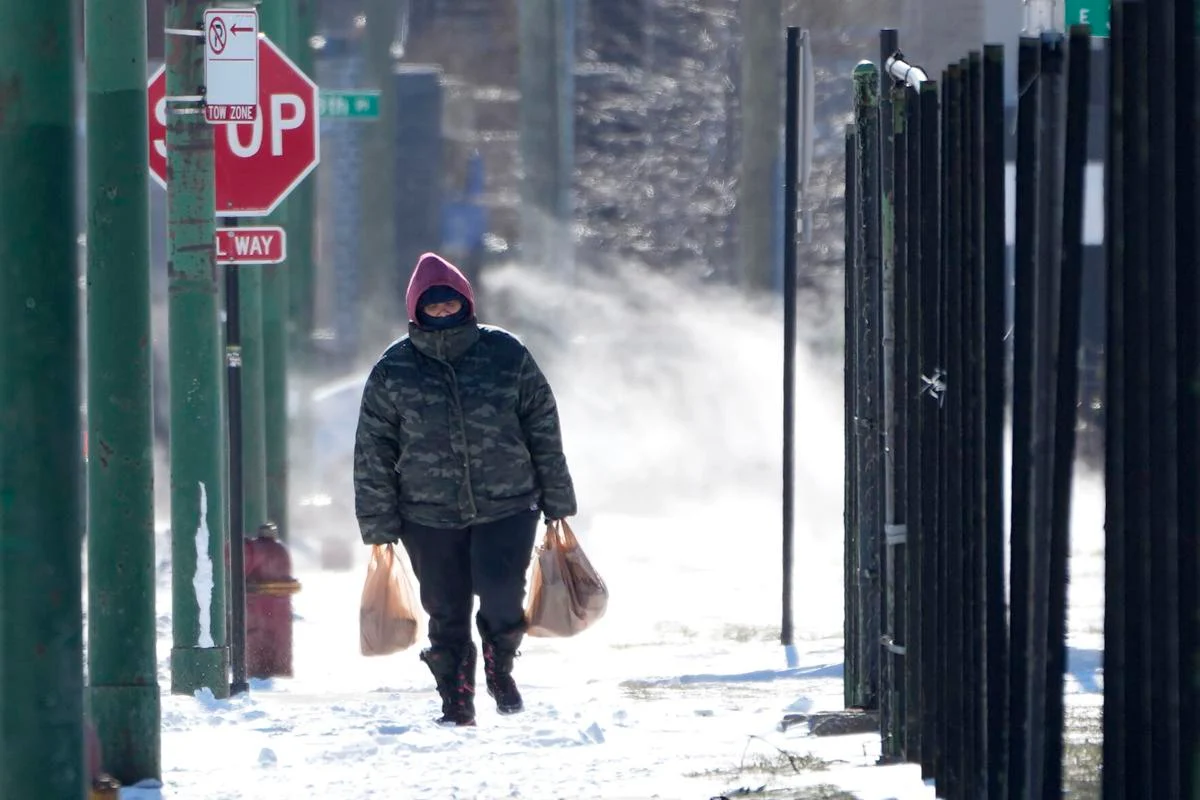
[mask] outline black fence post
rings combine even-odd
[[[1030,519],[1027,511],[1032,491],[1031,442],[1033,419],[1034,282],[1038,233],[1036,212],[1037,198],[1038,103],[1041,50],[1039,39],[1024,36],[1019,40],[1015,207],[1013,365],[1013,415],[1011,483],[1010,562],[1009,750],[1008,754],[1009,800],[1022,800],[1025,795],[1030,758],[1028,663],[1031,655],[1029,608],[1030,575],[1032,567]]]
[[[1046,751],[1054,734],[1046,717],[1048,693],[1061,690],[1061,680],[1048,681],[1046,644],[1049,627],[1050,571],[1049,558],[1052,547],[1052,520],[1055,501],[1053,481],[1055,436],[1056,354],[1054,344],[1058,328],[1057,281],[1061,265],[1063,68],[1064,44],[1061,32],[1046,32],[1041,36],[1041,67],[1038,117],[1039,127],[1037,189],[1038,246],[1034,276],[1033,423],[1030,441],[1032,476],[1029,511],[1031,540],[1030,625],[1032,644],[1027,669],[1029,685],[1029,744],[1031,755],[1026,795],[1030,797],[1039,796],[1045,784]]]
[[[857,273],[858,257],[856,248],[858,224],[857,179],[858,168],[855,124],[847,124],[845,131],[846,176],[844,202],[845,234],[844,308],[845,348],[844,383],[845,494],[844,517],[844,704],[849,709],[860,702],[858,689],[861,671],[859,656],[859,598],[857,577],[859,524],[857,511],[858,475],[856,420],[857,364],[857,341],[855,336],[857,312]]]
[[[1200,284],[1197,280],[1200,269],[1200,203],[1196,202],[1200,177],[1200,162],[1195,133],[1200,127],[1200,94],[1196,88],[1198,76],[1196,4],[1180,1],[1174,2],[1175,22],[1157,33],[1175,37],[1175,138],[1177,177],[1176,214],[1176,291],[1180,308],[1200,309]],[[1180,608],[1186,611],[1200,606],[1200,571],[1191,555],[1200,551],[1200,351],[1200,321],[1196,314],[1179,313],[1176,339],[1179,398],[1179,516]],[[1195,683],[1200,651],[1197,615],[1185,614],[1181,620],[1180,656],[1183,686],[1180,714],[1182,750],[1180,767],[1182,796],[1194,797],[1200,789],[1200,705]]]
[[[1123,275],[1118,292],[1123,295],[1125,380],[1124,507],[1125,559],[1128,571],[1125,576],[1125,661],[1127,681],[1125,723],[1133,737],[1126,757],[1127,780],[1126,797],[1144,793],[1155,762],[1151,690],[1152,670],[1147,657],[1152,651],[1152,588],[1150,584],[1150,514],[1150,397],[1156,386],[1149,365],[1150,311],[1146,271],[1151,247],[1147,236],[1149,195],[1158,188],[1148,185],[1149,155],[1145,146],[1148,138],[1147,33],[1146,4],[1140,0],[1117,0],[1121,8],[1122,81],[1123,193],[1121,214]]]
[[[891,620],[890,634],[885,640],[885,656],[890,663],[893,747],[883,754],[897,760],[907,757],[907,664],[910,657],[909,645],[908,602],[909,586],[907,564],[908,539],[906,494],[907,488],[907,380],[906,359],[907,337],[908,260],[907,217],[908,133],[906,125],[906,88],[902,83],[890,86],[892,118],[890,147],[892,151],[891,218],[892,281],[891,286],[891,375],[889,401],[892,407],[889,442],[890,457],[888,462],[893,472],[891,487],[893,495],[890,521],[885,529],[891,590],[888,597]]]
[[[963,481],[962,508],[964,599],[964,642],[965,769],[967,796],[976,796],[987,783],[983,760],[985,712],[985,695],[983,682],[984,620],[982,549],[982,387],[981,259],[982,143],[981,133],[982,95],[982,59],[980,51],[972,51],[961,63],[964,75],[964,99],[961,109],[962,141],[962,292],[961,296],[962,354],[962,411]]]
[[[962,116],[964,78],[960,64],[950,64],[948,71],[944,115],[943,162],[945,189],[943,211],[945,215],[943,271],[945,288],[941,309],[943,317],[942,337],[945,357],[946,407],[943,449],[945,486],[943,494],[943,576],[946,634],[943,651],[945,697],[944,714],[947,767],[945,775],[947,796],[956,798],[964,795],[967,784],[965,767],[964,628],[964,597],[962,509],[962,407],[963,403],[962,332]]]
[[[1136,736],[1128,726],[1127,707],[1138,700],[1127,695],[1130,673],[1127,668],[1127,576],[1126,445],[1128,438],[1126,384],[1128,371],[1125,352],[1127,325],[1123,289],[1127,270],[1123,218],[1126,172],[1124,157],[1126,140],[1124,8],[1121,2],[1112,3],[1109,74],[1110,94],[1105,190],[1105,244],[1107,260],[1105,374],[1105,587],[1103,736],[1102,796],[1108,800],[1125,797],[1130,774],[1128,756],[1131,738]]]
[[[898,49],[898,32],[894,29],[882,29],[880,33],[880,56],[877,68],[879,79],[878,91],[879,165],[880,304],[881,422],[880,434],[883,472],[883,534],[880,538],[878,558],[881,569],[880,614],[881,630],[877,646],[880,650],[879,689],[882,761],[896,760],[900,753],[900,738],[895,641],[899,634],[897,611],[898,581],[895,542],[901,509],[897,501],[898,484],[896,438],[900,430],[896,417],[895,396],[895,277],[896,269],[894,191],[896,173],[894,161],[894,119],[890,76],[886,68],[887,61]]]
[[[1147,518],[1150,566],[1148,583],[1150,698],[1152,768],[1147,785],[1152,797],[1181,798],[1180,745],[1180,619],[1179,594],[1178,445],[1175,333],[1177,320],[1175,266],[1177,262],[1175,215],[1177,173],[1174,118],[1176,107],[1174,74],[1175,37],[1161,35],[1174,24],[1172,2],[1145,2],[1146,139],[1147,259],[1141,270],[1146,276],[1146,341],[1150,387],[1147,399],[1150,492]],[[1182,306],[1179,313],[1197,314],[1196,307]],[[1189,615],[1196,613],[1195,607],[1182,610]],[[1195,560],[1195,552],[1183,556]]]
[[[980,499],[984,509],[984,571],[986,651],[986,697],[987,797],[1002,799],[1006,791],[1008,665],[1005,578],[1004,482],[1005,392],[1006,361],[1005,352],[1006,313],[1005,284],[1007,273],[1004,99],[1004,46],[986,45],[983,52],[982,129],[982,310],[984,374],[983,491]]]
[[[922,479],[921,470],[920,315],[921,205],[921,122],[918,90],[906,85],[903,89],[905,158],[906,165],[903,174],[903,198],[897,193],[898,242],[902,220],[904,248],[903,344],[897,395],[904,408],[905,447],[904,458],[904,504],[905,526],[904,569],[906,580],[904,616],[904,648],[905,761],[923,763],[925,734],[922,721],[923,690],[922,681],[924,658],[923,638],[926,621],[924,604],[925,588],[922,582],[922,551],[925,546],[920,504]]]
[[[1048,623],[1045,643],[1046,663],[1045,760],[1042,797],[1061,797],[1064,721],[1063,677],[1067,664],[1067,597],[1072,481],[1074,472],[1082,311],[1084,195],[1087,155],[1091,52],[1090,31],[1086,26],[1071,29],[1068,54],[1065,132],[1061,140],[1063,144],[1059,269],[1057,292],[1057,335],[1054,445],[1052,484],[1053,495],[1048,566]]]
[[[941,582],[941,549],[944,533],[941,524],[943,387],[942,369],[944,364],[939,335],[942,279],[941,258],[941,166],[940,157],[941,123],[939,88],[937,82],[927,81],[920,86],[920,214],[919,313],[918,374],[921,382],[919,422],[920,440],[920,567],[922,594],[921,664],[922,674],[922,762],[924,778],[938,777],[943,773],[944,757],[942,672],[940,654],[944,640],[944,622],[942,615],[944,588]]]
[[[858,240],[856,244],[856,297],[855,334],[857,355],[855,396],[858,485],[858,571],[855,579],[859,590],[859,638],[861,669],[857,706],[873,710],[880,704],[880,594],[883,499],[882,421],[881,310],[880,153],[878,91],[878,69],[869,62],[862,62],[854,70],[857,164]]]

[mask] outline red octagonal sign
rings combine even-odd
[[[214,124],[216,217],[256,217],[270,214],[319,163],[318,87],[266,36],[259,35],[259,107],[256,122]],[[148,87],[149,119],[149,170],[156,181],[165,188],[167,176],[165,70],[162,66],[151,76]]]

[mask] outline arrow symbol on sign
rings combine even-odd
[[[255,28],[249,27],[240,27],[236,24],[230,29],[233,34],[244,32],[253,32]]]

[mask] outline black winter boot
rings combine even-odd
[[[483,644],[483,653],[486,684],[488,694],[495,699],[498,712],[503,715],[515,714],[524,710],[522,697],[512,677],[514,659],[517,654],[516,650],[485,640]]]
[[[477,652],[474,643],[469,643],[458,650],[442,647],[434,647],[421,651],[420,658],[429,668],[435,679],[437,690],[442,700],[442,715],[437,721],[441,725],[475,726],[475,714],[474,701]]]

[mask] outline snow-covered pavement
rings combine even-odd
[[[362,798],[712,798],[741,789],[798,790],[805,786],[837,787],[865,800],[934,798],[915,766],[873,767],[879,753],[878,735],[813,738],[802,725],[781,733],[776,729],[784,713],[842,708],[840,575],[832,542],[811,542],[797,568],[800,667],[787,670],[775,623],[778,586],[766,548],[778,535],[769,525],[757,525],[743,503],[714,503],[671,515],[675,521],[599,515],[580,538],[611,586],[611,610],[597,627],[572,640],[527,639],[517,666],[529,710],[517,716],[500,718],[482,691],[476,730],[443,729],[431,723],[439,705],[430,679],[414,650],[384,658],[367,659],[358,654],[357,608],[365,564],[365,547],[350,572],[325,572],[303,563],[297,571],[304,590],[295,598],[296,678],[255,682],[249,695],[230,699],[163,695],[164,788],[122,790],[124,800],[316,797],[347,800]],[[1068,685],[1077,703],[1098,703],[1097,659],[1077,649]],[[161,685],[169,686],[169,574],[159,588]],[[1096,570],[1082,570],[1073,588],[1084,618],[1093,618]],[[1079,647],[1096,644],[1095,635],[1080,630]],[[1091,562],[1077,546],[1078,563]]]
[[[359,387],[352,378],[317,392],[314,476],[329,494],[330,504],[297,511],[294,558],[302,590],[295,599],[295,678],[253,683],[250,694],[230,700],[170,695],[170,548],[166,530],[159,533],[159,657],[163,702],[163,787],[121,790],[123,800],[438,798],[574,800],[747,797],[931,800],[934,795],[913,765],[878,767],[879,735],[817,738],[800,726],[777,730],[785,713],[842,708],[842,382],[836,350],[802,348],[798,365],[795,612],[799,668],[789,669],[778,638],[780,613],[779,366],[782,349],[777,311],[711,289],[689,296],[664,278],[639,274],[622,285],[572,289],[572,314],[549,313],[554,329],[531,337],[555,384],[582,512],[573,528],[612,592],[608,614],[596,627],[571,640],[526,640],[515,674],[526,695],[527,713],[501,719],[480,687],[478,728],[445,730],[432,724],[438,705],[430,676],[413,650],[385,658],[365,659],[358,651],[358,603],[367,560],[353,520],[348,462]],[[1103,500],[1094,477],[1077,485],[1071,569],[1071,703],[1097,706],[1102,688],[1098,673],[1103,601]],[[356,557],[348,572],[319,569],[320,538],[347,541]],[[539,308],[541,284],[500,273],[494,289],[517,294],[517,306]],[[629,311],[644,296],[673,298],[669,315]]]

